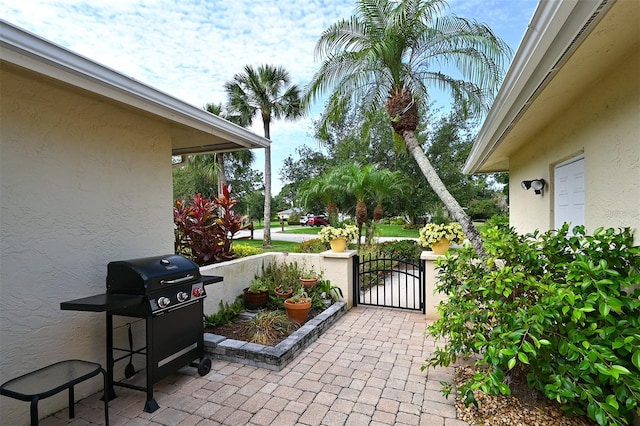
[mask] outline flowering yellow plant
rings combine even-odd
[[[359,232],[357,226],[353,225],[345,225],[344,227],[340,228],[329,226],[323,228],[318,234],[321,241],[325,242],[329,242],[335,238],[344,237],[348,243],[352,241],[358,237]]]
[[[430,247],[445,237],[450,243],[459,244],[464,240],[465,236],[461,225],[457,222],[453,222],[448,224],[439,224],[429,223],[419,231],[419,242],[424,247]]]

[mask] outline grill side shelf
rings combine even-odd
[[[121,309],[142,304],[145,300],[145,296],[141,295],[115,294],[101,294],[64,302],[61,302],[60,306],[60,310],[86,311],[91,312],[101,312],[112,311],[117,309]]]

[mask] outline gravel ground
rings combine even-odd
[[[473,426],[593,426],[598,424],[583,416],[568,417],[557,405],[542,396],[531,397],[533,391],[523,387],[516,392],[517,386],[511,385],[514,396],[499,396],[487,395],[479,391],[475,395],[479,405],[477,410],[473,404],[466,408],[460,396],[456,397],[457,417]],[[469,367],[461,367],[456,369],[456,384],[460,384],[474,375],[474,370]]]

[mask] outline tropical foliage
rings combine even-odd
[[[510,395],[509,382],[523,380],[571,413],[586,414],[600,425],[626,425],[632,422],[633,412],[640,412],[640,247],[633,245],[633,237],[629,229],[596,229],[592,235],[586,235],[584,227],[575,227],[571,235],[566,224],[557,231],[519,235],[504,226],[487,228],[485,236],[488,258],[480,259],[471,248],[462,248],[439,264],[439,291],[449,298],[439,306],[441,319],[427,328],[428,333],[444,342],[425,363],[431,366],[447,366],[461,357],[476,356],[480,371],[459,389],[467,403],[478,403],[477,392]]]
[[[221,194],[212,201],[197,194],[189,201],[177,199],[173,210],[175,229],[175,252],[190,258],[200,266],[233,259],[232,241],[235,234],[243,228],[243,217],[232,210],[237,201],[231,197],[230,187],[223,185]]]
[[[361,105],[370,113],[385,106],[389,123],[416,161],[430,185],[456,220],[461,223],[477,252],[484,255],[482,240],[467,214],[448,191],[425,154],[416,135],[420,116],[428,104],[428,88],[433,85],[449,91],[455,103],[461,105],[464,113],[477,116],[487,110],[503,76],[503,61],[510,49],[487,26],[465,18],[438,16],[446,4],[443,0],[358,0],[354,16],[335,23],[323,32],[316,46],[316,54],[324,59],[308,87],[307,98],[312,99],[326,92],[332,92],[323,119],[325,123],[340,115],[347,104]],[[450,64],[462,74],[461,79],[445,74],[442,69]]]
[[[251,123],[255,115],[261,116],[265,138],[270,139],[270,127],[272,119],[294,119],[301,116],[304,110],[298,86],[290,84],[290,76],[284,68],[270,65],[262,65],[255,69],[251,66],[246,65],[243,73],[236,74],[231,81],[226,83],[225,87],[229,100],[229,114],[240,116],[244,122]],[[271,244],[270,226],[271,212],[271,147],[265,147],[264,192],[264,232],[263,245],[268,248]]]
[[[173,181],[174,185],[174,199],[189,197],[193,194],[199,193],[208,199],[222,193],[222,184],[232,185],[238,198],[242,199],[244,195],[257,187],[262,180],[262,176],[257,172],[253,171],[250,167],[254,160],[253,152],[249,150],[226,153],[204,154],[195,154],[182,157],[182,162],[174,165]],[[202,108],[207,112],[221,117],[245,128],[249,123],[242,117],[228,114],[221,104],[208,103]]]

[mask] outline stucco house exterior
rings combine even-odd
[[[631,227],[635,232],[635,241],[640,242],[640,28],[640,2],[633,0],[591,0],[569,1],[541,0],[534,14],[497,97],[473,147],[464,169],[467,174],[509,171],[510,223],[520,232],[554,229],[566,222],[585,225],[589,233],[599,227]],[[539,178],[544,180],[543,190],[523,189]]]
[[[103,313],[60,311],[60,302],[105,292],[106,265],[109,261],[166,254],[173,252],[172,189],[172,155],[263,148],[269,145],[268,140],[204,111],[3,21],[0,21],[0,150],[0,328],[0,383],[59,360],[78,358],[105,364],[105,318]],[[30,404],[3,397],[0,401],[0,425],[28,424]],[[65,392],[39,402],[39,412],[42,417],[67,406]],[[76,398],[82,398],[102,388],[101,380],[97,378],[76,387]],[[143,341],[144,321],[134,324],[136,335]]]

